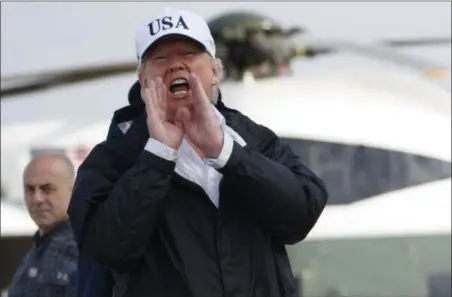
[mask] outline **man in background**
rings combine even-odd
[[[40,154],[31,160],[24,170],[23,179],[25,201],[29,214],[38,227],[38,231],[34,235],[32,249],[24,256],[13,277],[8,292],[8,297],[42,297],[47,296],[57,297],[76,296],[76,278],[78,254],[78,250],[68,218],[67,209],[71,195],[75,176],[73,164],[67,157],[61,154]]]

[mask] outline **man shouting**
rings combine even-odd
[[[215,43],[203,18],[191,12],[167,9],[137,31],[136,42],[139,69],[138,74],[143,102],[125,107],[115,113],[106,141],[96,146],[79,169],[69,212],[81,253],[114,270],[116,279],[115,296],[132,297],[150,296],[193,297],[296,297],[296,289],[285,247],[303,240],[315,224],[325,206],[328,196],[324,183],[302,164],[301,160],[269,129],[256,123],[236,110],[230,109],[224,105],[218,85],[221,77],[221,65],[215,57]]]

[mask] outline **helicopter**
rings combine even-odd
[[[449,74],[449,69],[433,63],[400,55],[390,48],[396,48],[440,44],[451,45],[450,37],[401,40],[384,40],[372,46],[343,41],[311,41],[298,45],[293,38],[308,31],[301,27],[284,28],[277,22],[265,16],[248,12],[232,12],[213,19],[208,22],[217,46],[218,57],[223,61],[224,77],[220,89],[226,105],[239,111],[276,132],[331,189],[329,202],[318,223],[302,244],[287,247],[294,272],[298,279],[303,296],[322,296],[332,289],[342,291],[349,296],[374,295],[394,295],[415,296],[426,291],[425,281],[431,271],[450,272],[450,264],[451,198],[451,143],[451,95],[426,79]],[[23,169],[32,156],[44,151],[55,151],[70,155],[77,167],[91,148],[105,138],[113,111],[127,104],[127,91],[136,81],[136,61],[127,61],[115,64],[2,78],[1,94],[2,116],[2,187],[8,199],[2,199],[2,239],[31,236],[35,229],[31,221],[22,230],[6,229],[4,205],[20,200],[22,193],[20,177]],[[291,65],[295,59],[314,59],[342,52],[352,52],[402,66],[416,72],[402,73],[388,71],[365,73],[348,71],[303,77],[293,76]],[[391,279],[386,272],[391,270],[412,269],[415,275],[401,274]],[[409,256],[426,263],[424,267],[407,265]],[[349,272],[343,270],[352,262],[357,262]],[[68,95],[79,100],[64,100]],[[435,255],[435,260],[427,261],[431,254]],[[25,113],[26,109],[40,113]],[[327,255],[325,261],[319,254]]]
[[[239,81],[250,74],[256,78],[274,77],[290,73],[290,63],[297,58],[312,59],[328,55],[344,52],[351,52],[410,68],[420,72],[429,77],[444,77],[450,74],[450,69],[434,63],[398,54],[388,48],[397,48],[436,45],[451,45],[451,37],[427,37],[415,39],[397,40],[382,40],[376,44],[369,45],[341,40],[337,41],[314,40],[305,42],[301,46],[293,43],[293,38],[309,31],[300,27],[283,28],[278,22],[266,16],[250,12],[235,11],[223,14],[209,21],[208,24],[216,44],[217,52],[217,57],[223,61],[225,80]],[[1,99],[7,99],[13,96],[38,91],[44,89],[130,73],[136,71],[136,61],[126,61],[111,64],[58,71],[53,71],[22,75],[14,75],[1,78]]]

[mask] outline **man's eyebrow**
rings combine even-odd
[[[52,183],[46,183],[42,184],[25,184],[25,187],[48,187],[52,186]]]
[[[165,50],[161,49],[159,50],[155,49],[157,50],[154,50],[151,52],[149,54],[150,57],[163,54],[164,52],[165,54]]]

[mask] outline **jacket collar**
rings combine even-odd
[[[61,235],[70,231],[71,231],[70,221],[64,221],[66,222],[62,222],[55,226],[53,230],[52,230],[48,233],[42,236],[40,235],[39,231],[36,232],[33,237],[33,241],[36,246],[39,246],[48,242],[53,238],[55,238]]]
[[[134,106],[140,107],[144,107],[144,103],[141,97],[141,86],[138,80],[132,85],[132,86],[129,91],[128,95],[128,99],[129,105]]]

